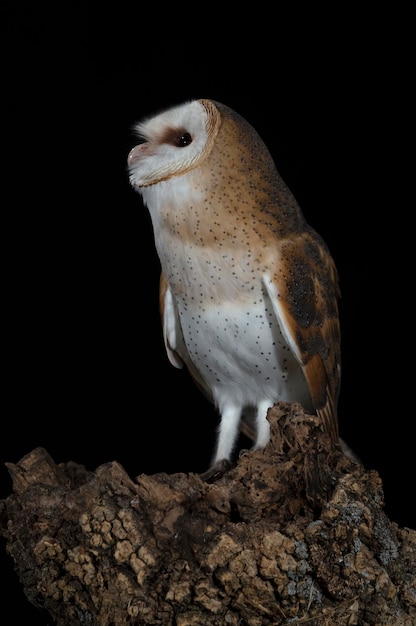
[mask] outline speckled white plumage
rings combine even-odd
[[[164,339],[170,361],[176,367],[187,366],[196,383],[217,407],[221,417],[215,453],[205,478],[211,478],[231,460],[242,417],[245,414],[244,431],[252,437],[256,448],[265,447],[269,438],[268,409],[278,400],[299,402],[308,410],[319,414],[334,440],[338,440],[337,406],[340,382],[340,335],[338,313],[338,276],[333,260],[324,242],[306,222],[295,199],[279,175],[268,149],[253,128],[239,115],[221,103],[208,100],[195,100],[172,108],[140,123],[136,129],[142,140],[128,155],[130,183],[140,193],[152,219],[155,244],[161,263],[160,300]]]

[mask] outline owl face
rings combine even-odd
[[[132,186],[138,191],[142,188],[164,181],[175,175],[183,174],[200,164],[210,152],[216,136],[220,122],[220,114],[212,102],[204,100],[194,100],[170,109],[139,123],[135,127],[135,132],[142,141],[129,152],[128,159],[129,178]]]

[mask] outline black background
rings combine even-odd
[[[412,286],[411,263],[405,257],[415,199],[406,189],[410,125],[407,16],[395,15],[294,11],[291,16],[275,6],[272,12],[222,14],[224,6],[166,9],[120,2],[112,6],[92,2],[2,3],[2,188],[4,397],[0,449],[0,498],[11,494],[11,481],[4,462],[15,462],[39,445],[46,448],[57,463],[72,460],[92,470],[106,461],[118,460],[133,477],[141,473],[204,471],[210,460],[217,421],[216,414],[183,372],[175,369],[167,361],[162,340],[158,308],[158,265],[148,213],[127,180],[126,157],[135,142],[131,126],[144,116],[194,97],[213,98],[233,107],[257,129],[271,151],[280,172],[298,200],[309,223],[324,237],[332,252],[340,273],[343,374],[339,411],[341,432],[369,469],[377,469],[383,481],[386,513],[401,526],[416,527],[414,508],[413,401],[408,360],[412,356],[411,311]],[[2,613],[46,625],[52,620],[28,603],[2,542]]]

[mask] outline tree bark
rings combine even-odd
[[[241,453],[236,466],[213,483],[203,482],[198,474],[141,474],[133,480],[117,462],[106,463],[91,472],[72,461],[56,465],[44,448],[35,449],[15,464],[6,464],[13,481],[13,493],[0,503],[0,529],[29,602],[47,611],[57,625],[135,626],[281,626],[291,624],[319,625],[410,626],[416,624],[416,531],[393,524],[383,512],[383,490],[379,475],[346,457],[323,431],[318,418],[305,413],[298,404],[277,403],[269,412],[272,439],[264,450]]]

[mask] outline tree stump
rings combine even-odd
[[[265,450],[241,452],[235,467],[211,484],[203,481],[198,474],[141,474],[133,480],[117,462],[106,463],[92,472],[72,461],[56,465],[44,448],[35,449],[15,464],[6,464],[13,481],[13,493],[0,503],[0,530],[28,600],[39,608],[46,609],[58,626],[134,626],[279,626],[304,623],[309,626],[376,625],[414,626],[416,622],[416,531],[393,524],[383,512],[383,491],[379,475],[350,460],[328,439],[317,416],[306,414],[298,404],[278,403],[269,412],[271,439]]]

